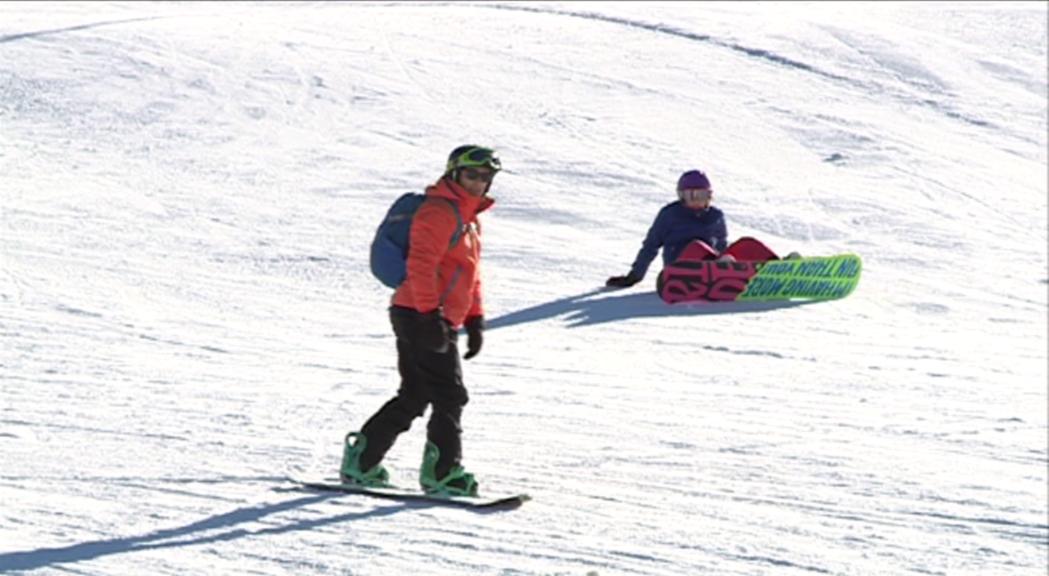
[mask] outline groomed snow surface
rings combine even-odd
[[[498,575],[1043,575],[1049,566],[1047,312],[1047,3],[41,3],[1,2],[0,24],[0,572],[17,574]],[[464,462],[488,492],[528,492],[534,499],[516,511],[489,513],[285,489],[288,472],[335,473],[342,441],[395,392],[398,381],[386,290],[368,272],[367,251],[375,227],[393,198],[435,181],[450,150],[463,142],[495,146],[506,168],[493,183],[494,208],[483,216],[487,331],[483,352],[463,366],[471,399],[464,416]],[[863,279],[847,299],[821,303],[664,305],[653,291],[659,260],[641,285],[605,292],[604,278],[627,271],[658,208],[673,200],[676,177],[691,167],[708,171],[732,237],[757,236],[781,253],[862,255]],[[397,484],[414,485],[426,426],[419,420],[384,460]]]

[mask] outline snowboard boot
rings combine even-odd
[[[455,496],[465,496],[476,497],[478,493],[478,485],[472,474],[466,472],[461,465],[456,465],[441,479],[436,478],[436,468],[440,453],[438,448],[434,443],[427,441],[424,451],[423,463],[420,472],[420,485],[425,492],[432,494]]]
[[[793,251],[783,258],[785,260],[791,260],[798,259],[802,258],[802,256],[799,252]]]
[[[390,487],[388,480],[389,476],[387,471],[381,464],[377,464],[367,471],[361,471],[360,466],[360,458],[367,445],[367,438],[362,434],[355,432],[350,432],[345,436],[344,449],[340,471],[340,478],[343,483],[359,485],[369,487]]]

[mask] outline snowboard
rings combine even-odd
[[[507,510],[517,508],[531,498],[525,493],[497,495],[485,495],[474,497],[428,494],[422,491],[395,487],[366,487],[354,484],[346,484],[334,479],[308,480],[290,477],[287,479],[306,489],[321,491],[330,491],[362,495],[393,500],[415,502],[425,502],[471,509]]]
[[[657,279],[657,290],[661,299],[668,303],[699,301],[704,302],[747,301],[831,300],[847,297],[858,284],[862,266],[861,259],[856,254],[840,254],[831,256],[807,257],[785,260],[753,261],[678,260],[664,268]]]

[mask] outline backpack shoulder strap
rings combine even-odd
[[[459,240],[462,234],[463,228],[463,221],[460,212],[456,203],[450,199],[442,197],[434,197],[444,201],[450,206],[455,216],[457,224],[449,242],[449,247],[454,246]]]

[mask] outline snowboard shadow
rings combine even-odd
[[[142,535],[95,540],[62,547],[46,548],[18,552],[0,553],[0,571],[15,570],[31,570],[62,564],[81,562],[118,554],[226,542],[246,537],[252,538],[270,535],[313,530],[323,526],[372,517],[388,516],[400,512],[426,507],[427,503],[398,503],[361,512],[354,512],[332,516],[327,515],[284,521],[269,519],[261,526],[258,522],[269,517],[343,496],[339,494],[313,494],[286,501],[239,508],[178,527],[158,530]]]
[[[601,288],[545,303],[487,320],[486,329],[502,328],[564,316],[569,327],[581,327],[636,318],[680,316],[691,316],[754,313],[760,313],[812,304],[817,301],[751,302],[702,302],[667,304],[653,291],[600,297],[604,294],[617,291],[610,288]]]

